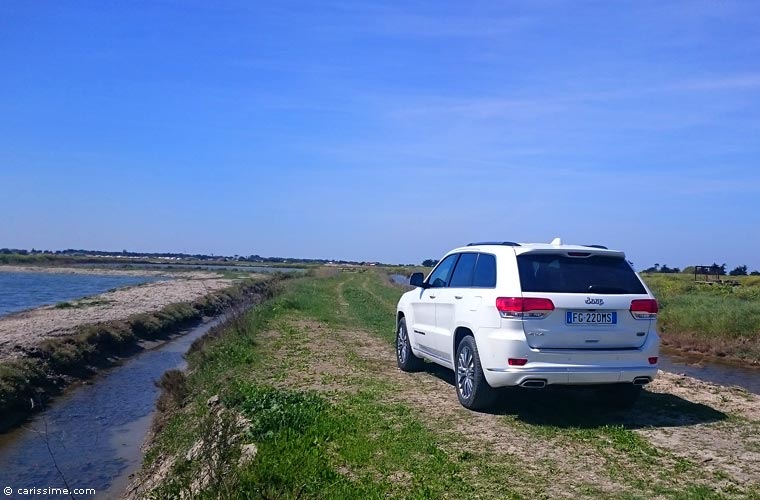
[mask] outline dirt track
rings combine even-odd
[[[388,488],[378,490],[403,499],[409,485],[422,485],[430,495],[424,498],[637,499],[760,499],[760,397],[740,389],[717,386],[685,376],[661,372],[631,411],[612,411],[599,404],[591,390],[573,389],[535,391],[520,389],[502,390],[498,404],[488,412],[473,412],[460,407],[455,394],[452,372],[428,363],[420,373],[402,373],[397,367],[388,322],[398,294],[372,275],[333,275],[295,284],[283,303],[273,305],[274,317],[264,330],[256,331],[252,344],[231,340],[234,349],[221,342],[216,348],[234,353],[251,345],[258,355],[232,363],[224,378],[246,387],[272,387],[293,391],[316,391],[333,403],[324,422],[345,422],[328,415],[334,410],[349,418],[350,431],[336,430],[320,449],[336,472],[352,483],[370,481]],[[159,482],[171,479],[169,465],[175,458],[176,450],[156,445],[164,454],[145,475]],[[286,468],[309,453],[285,451]],[[430,476],[431,459],[442,467],[451,477]],[[276,469],[279,465],[275,447],[269,449],[265,463]],[[283,491],[301,491],[302,480],[282,483]],[[454,495],[448,487],[451,480],[466,487]],[[297,432],[287,446],[304,445]],[[202,399],[221,390],[214,383]],[[371,416],[372,425],[356,416],[355,412]],[[198,388],[210,387],[201,376]],[[184,420],[193,421],[192,413],[182,413]],[[418,442],[408,431],[426,437]],[[367,452],[378,459],[365,461]],[[261,447],[282,445],[263,442]]]

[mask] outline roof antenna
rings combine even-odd
[[[555,237],[550,244],[554,246],[560,246],[562,245],[562,241],[560,237]]]

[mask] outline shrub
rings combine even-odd
[[[180,370],[173,369],[166,372],[161,377],[155,384],[162,392],[157,404],[158,410],[162,412],[177,408],[181,408],[189,394],[189,390],[185,373]]]

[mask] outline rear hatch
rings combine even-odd
[[[531,251],[519,254],[517,258],[523,298],[545,298],[551,300],[555,309],[543,319],[524,319],[523,324],[528,343],[532,348],[543,349],[628,349],[641,347],[648,336],[652,320],[635,318],[630,312],[632,300],[652,299],[641,281],[621,253],[596,251]]]

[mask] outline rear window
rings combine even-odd
[[[624,259],[620,258],[596,255],[588,257],[571,257],[555,254],[528,253],[517,256],[517,259],[522,291],[527,292],[624,294],[646,294],[645,289],[633,270]]]

